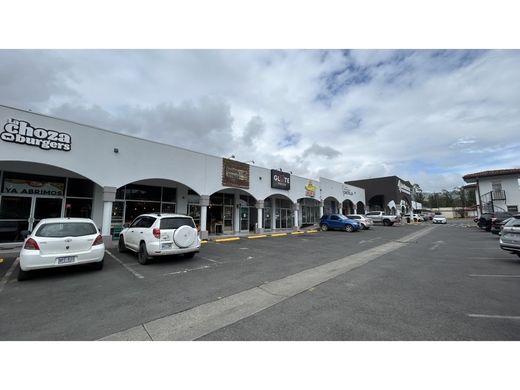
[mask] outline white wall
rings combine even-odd
[[[492,184],[495,182],[500,182],[502,186],[502,190],[505,191],[506,197],[506,201],[498,200],[494,201],[494,205],[502,208],[507,211],[507,206],[516,206],[520,209],[520,186],[518,180],[520,176],[518,175],[507,175],[505,176],[500,176],[480,178],[478,182],[479,182],[479,190],[481,196],[491,191],[492,191]],[[479,198],[478,200],[479,204],[480,202]]]

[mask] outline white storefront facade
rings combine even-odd
[[[140,214],[147,212],[173,212],[192,215],[200,228],[202,238],[212,234],[220,234],[295,228],[316,224],[331,200],[337,204],[336,212],[342,212],[342,205],[347,201],[354,205],[365,205],[365,190],[350,185],[347,191],[343,183],[322,178],[315,180],[184,149],[89,126],[0,105],[0,245],[21,241],[21,230],[31,230],[40,219],[52,217],[91,217],[101,228],[104,237],[114,236],[127,223]]]

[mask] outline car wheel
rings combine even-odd
[[[322,224],[324,225],[321,225],[321,229],[322,231],[326,231],[328,230],[328,226],[326,224]]]
[[[348,232],[352,232],[353,230],[353,229],[352,225],[346,225],[345,227],[345,231]]]
[[[104,266],[104,259],[102,259],[102,260],[98,262],[92,263],[92,268],[95,270],[102,270]]]
[[[127,251],[127,248],[125,244],[123,235],[122,234],[119,238],[118,245],[118,252],[123,253]]]
[[[17,280],[20,281],[24,281],[30,279],[31,275],[30,271],[24,271],[19,267],[17,276]]]
[[[385,219],[384,221],[383,219],[383,225],[385,226],[389,226],[389,221]]]
[[[138,263],[144,265],[145,265],[148,263],[149,257],[147,252],[146,245],[144,242],[141,242],[138,253]]]
[[[196,252],[191,252],[189,253],[184,253],[184,257],[187,258],[193,258],[195,256]]]

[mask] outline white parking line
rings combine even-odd
[[[489,277],[508,278],[520,278],[520,275],[509,275],[499,274],[495,275],[489,274],[469,274],[470,277]]]
[[[119,263],[126,269],[136,277],[140,279],[144,279],[144,276],[132,269],[126,264],[110,252],[107,250],[105,250],[106,255],[107,254]]]
[[[162,274],[165,275],[174,275],[186,273],[193,271],[207,269],[211,267],[205,265],[205,266],[197,267],[198,268],[189,269],[189,268],[182,271],[178,271],[169,273]]]
[[[494,315],[476,314],[467,314],[467,316],[475,318],[488,318],[503,319],[507,319],[520,320],[520,316],[512,316]]]
[[[0,293],[2,292],[10,277],[19,262],[19,258],[17,257],[9,269],[0,282]]]
[[[211,262],[217,264],[223,264],[223,263],[207,257],[203,256],[197,256],[203,259]]]

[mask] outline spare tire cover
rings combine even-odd
[[[174,236],[173,238],[176,245],[180,248],[185,248],[191,246],[195,242],[197,235],[196,230],[189,226],[185,225],[175,230]]]

